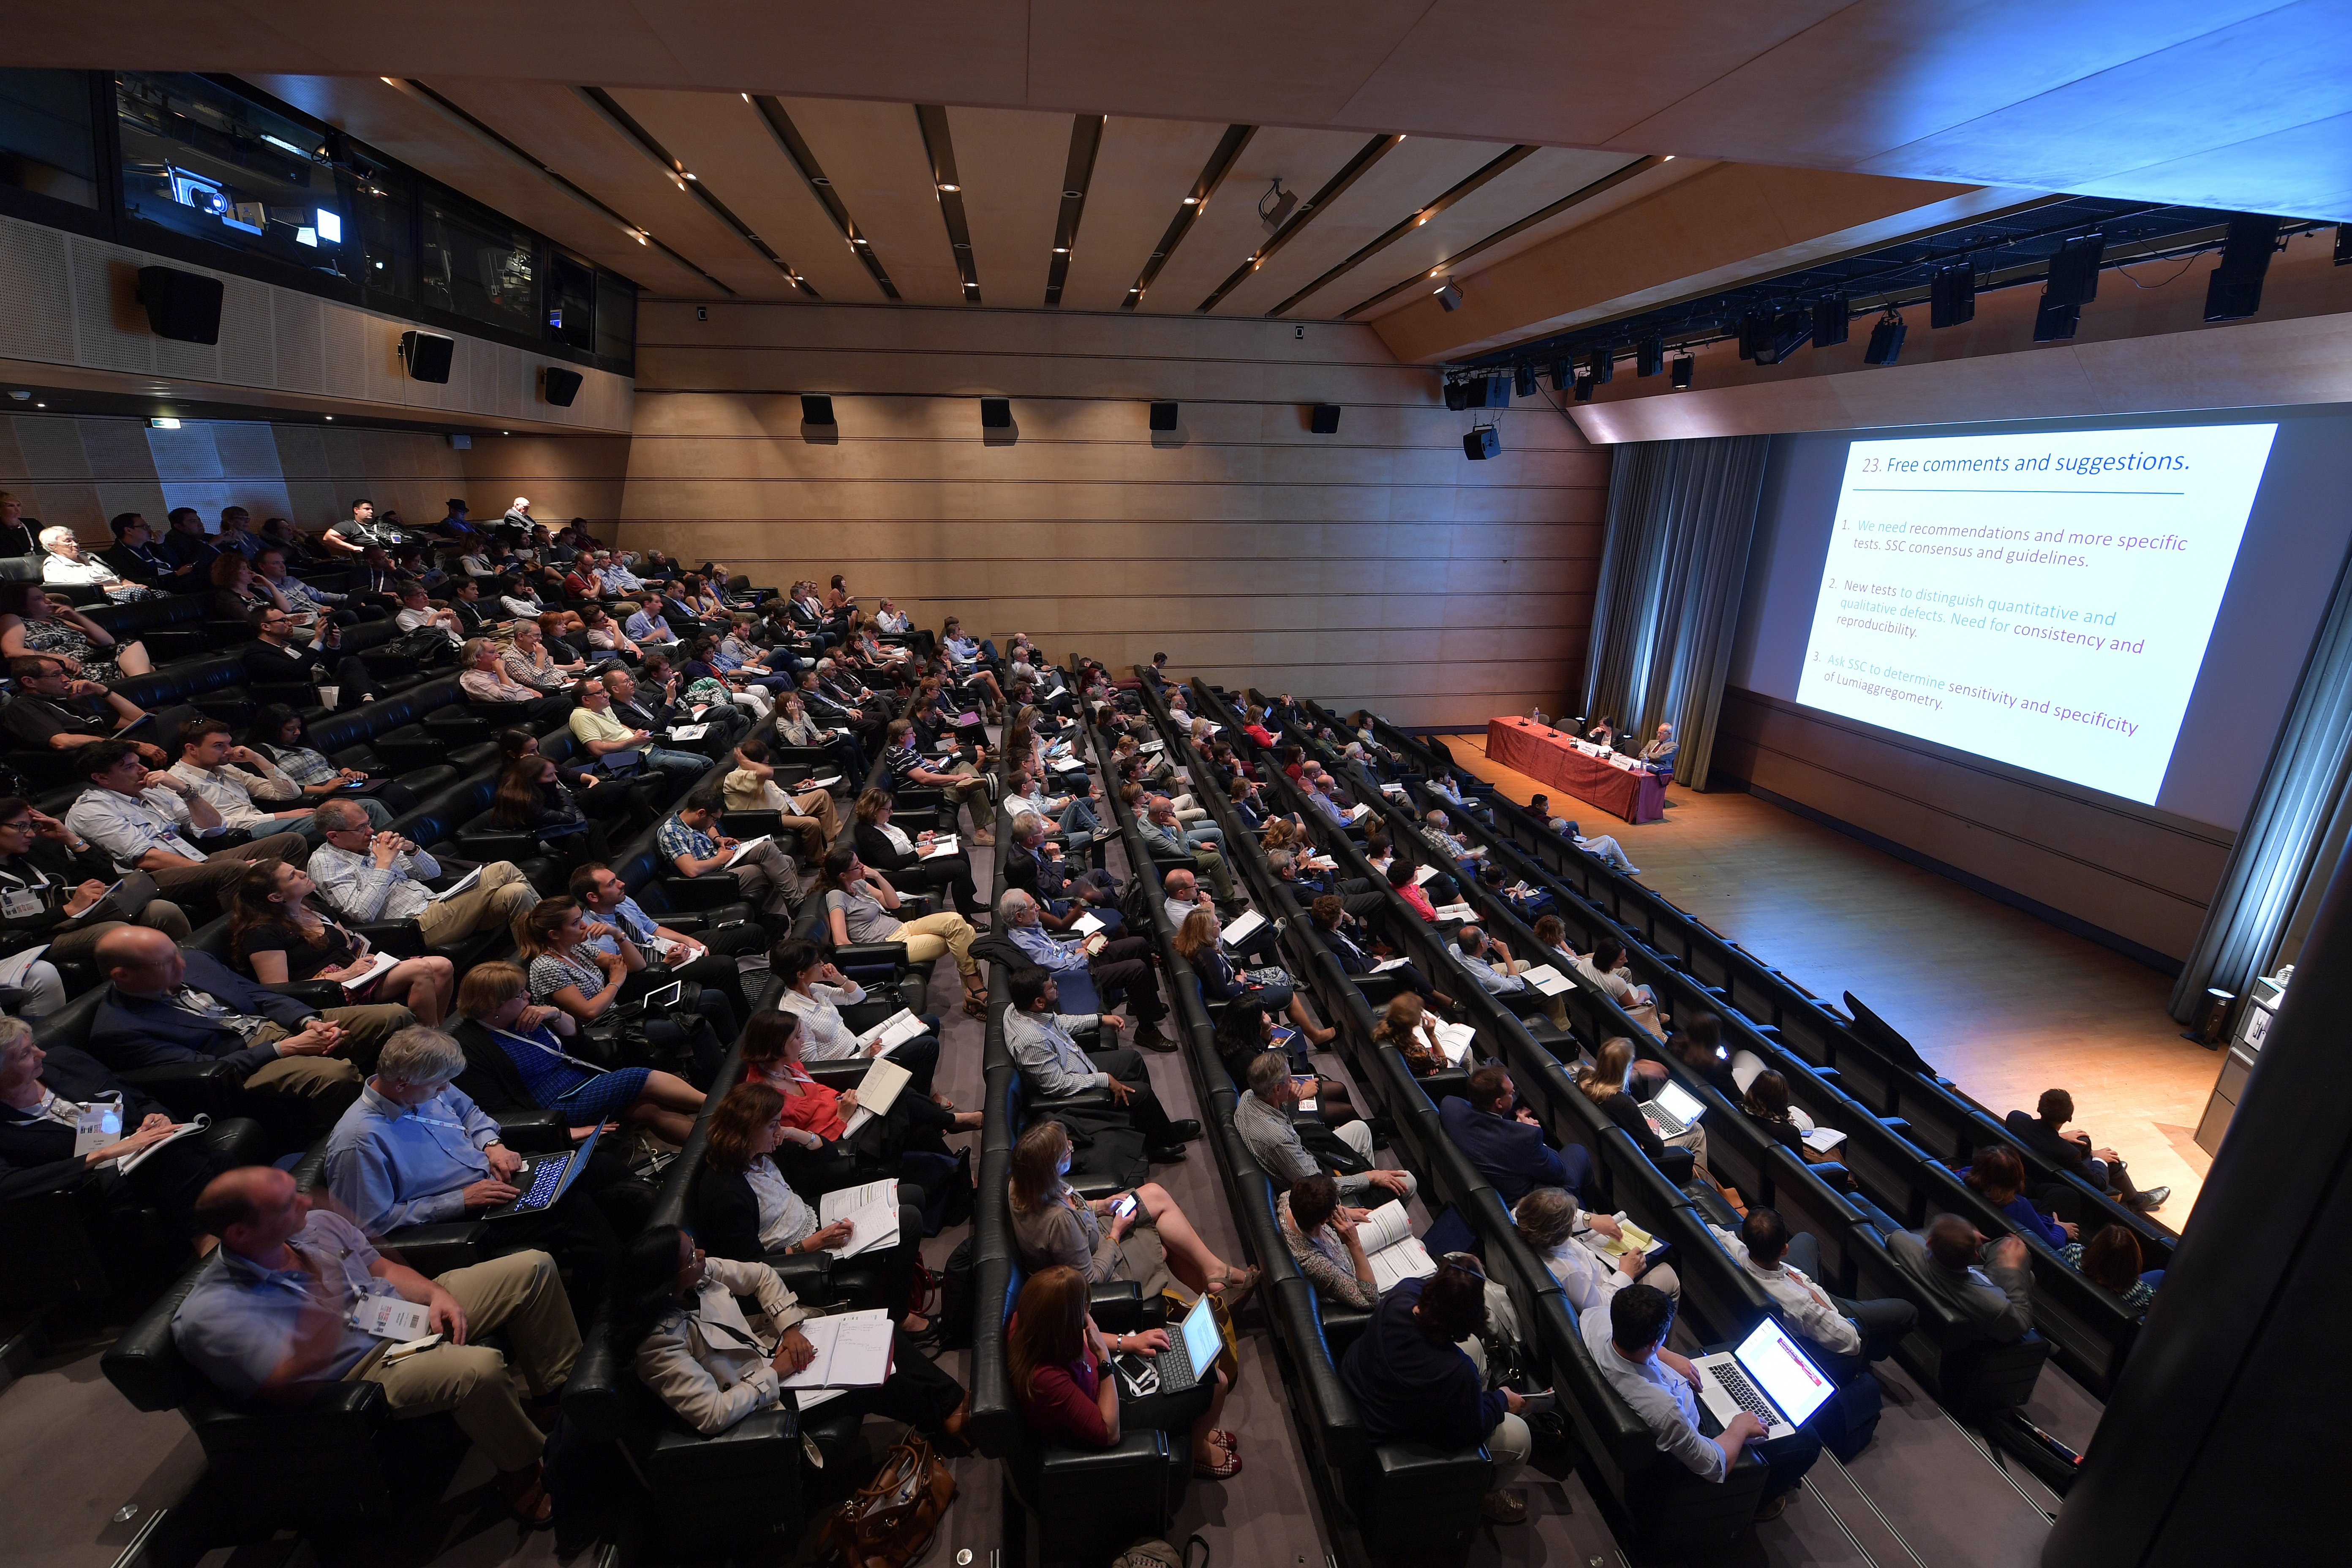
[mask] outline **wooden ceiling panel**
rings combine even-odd
[[[1218,314],[1262,314],[1398,223],[1411,218],[1423,205],[1507,150],[1506,144],[1460,142],[1431,137],[1407,137],[1366,170],[1325,209],[1319,212],[1261,268],[1218,303]]]
[[[983,302],[998,307],[1037,308],[1043,305],[1059,212],[1074,116],[1018,110],[955,108],[949,114],[963,203]]]
[[[1118,308],[1224,132],[1223,124],[1114,116],[1107,121],[1063,296],[1064,309],[1106,310]]]
[[[783,100],[785,108],[862,233],[869,238],[885,269],[905,300],[918,304],[960,304],[962,292],[914,109],[908,103],[874,103],[799,98]],[[985,298],[987,276],[981,277]]]
[[[250,79],[256,86],[596,262],[614,268],[656,293],[714,299],[718,294],[702,277],[649,247],[640,246],[615,223],[428,101],[371,77],[263,76]]]
[[[1294,314],[1339,314],[1400,281],[1422,276],[1480,241],[1605,176],[1629,161],[1622,154],[1544,148],[1461,200],[1366,264],[1294,308]],[[1682,170],[1709,167],[1704,161],[1676,159],[1663,180],[1654,172],[1523,231],[1446,270],[1465,279],[1543,239],[1599,216],[1655,184],[1670,183]],[[1418,298],[1410,290],[1379,309],[1383,311]]]
[[[1357,134],[1263,127],[1253,136],[1175,252],[1165,263],[1139,308],[1155,313],[1191,313],[1270,237],[1255,207],[1276,176],[1304,201],[1362,147],[1365,138]],[[1181,187],[1167,209],[1171,218],[1184,192]]]
[[[785,277],[740,236],[665,174],[664,169],[577,92],[558,85],[449,79],[426,84],[609,205],[621,212],[744,298],[782,298],[794,292]]]
[[[852,256],[831,218],[781,147],[759,113],[740,93],[676,92],[629,89],[614,93],[615,100],[756,235],[811,282],[824,300],[852,303],[877,303],[884,298],[870,273]]]
[[[889,8],[887,26],[877,28],[873,12],[821,0],[698,0],[633,7],[698,82],[712,87],[785,95],[810,94],[928,102],[988,103],[1016,107],[1027,100],[1026,39],[1032,27],[1026,0],[899,0]]]

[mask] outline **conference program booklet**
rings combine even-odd
[[[898,1046],[924,1034],[926,1026],[921,1019],[908,1009],[901,1008],[897,1013],[856,1037],[860,1047],[878,1056],[888,1056]],[[787,990],[786,995],[797,994]],[[875,1051],[877,1043],[881,1048]]]
[[[805,1318],[794,1325],[816,1352],[806,1368],[782,1380],[782,1386],[797,1390],[879,1386],[889,1374],[894,1330],[886,1309]]]
[[[739,843],[734,849],[726,864],[731,868],[750,854],[755,852],[760,847],[772,841],[772,835],[761,835],[754,838]]]
[[[1521,972],[1521,976],[1545,995],[1556,995],[1564,994],[1573,989],[1573,983],[1550,964],[1532,966]]]
[[[444,889],[430,892],[429,897],[430,901],[441,901],[467,890],[478,881],[481,868],[477,868],[467,871],[465,875]]]
[[[1446,905],[1434,907],[1433,912],[1440,921],[1474,921],[1476,917],[1472,906],[1463,900]]]
[[[1222,941],[1230,945],[1236,945],[1249,937],[1266,923],[1263,915],[1255,910],[1248,910],[1229,924],[1222,933]]]
[[[852,1226],[847,1246],[831,1253],[837,1259],[855,1257],[870,1250],[896,1245],[899,1237],[899,1206],[896,1177],[886,1177],[856,1186],[831,1191],[822,1195],[818,1214],[820,1228],[845,1220]]]
[[[959,852],[959,839],[954,834],[934,840],[930,847],[921,851],[919,858],[923,860],[932,859],[953,855]]]
[[[1471,1025],[1440,1020],[1435,1026],[1436,1038],[1450,1065],[1460,1066],[1464,1064],[1475,1043],[1475,1028]]]
[[[1070,929],[1085,936],[1106,929],[1106,923],[1089,910],[1079,914],[1073,921]]]
[[[1402,1202],[1393,1200],[1378,1208],[1358,1225],[1357,1234],[1373,1273],[1376,1291],[1383,1294],[1405,1279],[1427,1278],[1436,1273],[1437,1266],[1420,1239],[1412,1234],[1411,1220]]]

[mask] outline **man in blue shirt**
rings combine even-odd
[[[374,1073],[328,1139],[325,1173],[334,1200],[369,1234],[382,1238],[405,1226],[461,1221],[503,1206],[519,1195],[524,1158],[500,1142],[499,1125],[452,1083],[467,1063],[458,1042],[435,1029],[418,1026],[402,1030],[384,1045]],[[586,1181],[577,1181],[555,1205],[536,1213],[503,1216],[490,1223],[482,1250],[493,1257],[539,1246],[554,1254],[570,1277],[566,1284],[576,1303],[593,1309],[619,1248],[619,1240],[590,1195]]]
[[[630,1000],[674,981],[688,981],[700,987],[699,1008],[723,1040],[731,1041],[751,1015],[735,955],[764,951],[768,939],[747,906],[737,905],[703,916],[676,916],[697,928],[690,932],[660,924],[640,908],[616,873],[602,864],[591,863],[573,871],[567,889],[588,913],[589,919],[625,932],[648,961],[646,969],[632,976],[623,994]],[[587,945],[610,953],[619,952],[614,936],[592,936]],[[703,929],[703,921],[727,919],[737,922],[717,931]]]
[[[506,1356],[472,1340],[501,1331],[534,1398],[548,1399],[564,1384],[582,1347],[575,1320],[546,1253],[527,1250],[429,1279],[381,1256],[362,1231],[331,1212],[312,1209],[289,1173],[253,1165],[226,1172],[208,1183],[197,1203],[196,1220],[220,1241],[173,1317],[177,1347],[197,1372],[235,1398],[298,1400],[325,1386],[356,1378],[380,1384],[395,1419],[446,1410],[498,1468],[501,1489],[519,1521],[545,1524],[552,1511],[539,1479],[543,1434],[520,1405]],[[389,1362],[398,1339],[371,1332],[352,1321],[353,1313],[384,1297],[425,1308],[425,1332],[444,1335],[441,1344]]]
[[[1171,1052],[1176,1047],[1159,1026],[1167,1011],[1160,997],[1153,965],[1153,944],[1144,937],[1125,937],[1110,941],[1103,931],[1066,943],[1041,926],[1036,898],[1020,889],[1006,891],[998,910],[1005,935],[1036,965],[1055,974],[1087,973],[1097,994],[1113,1006],[1124,998],[1139,1026],[1134,1044],[1141,1048]]]

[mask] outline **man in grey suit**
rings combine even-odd
[[[1888,1248],[1897,1263],[1932,1295],[1974,1326],[1976,1336],[1990,1342],[2013,1343],[2032,1328],[2027,1247],[2016,1236],[2004,1236],[1984,1248],[1980,1266],[1977,1256],[1982,1239],[1972,1225],[1959,1215],[1937,1215],[1922,1232],[1897,1231],[1887,1238]]]
[[[1673,737],[1673,724],[1662,722],[1657,728],[1654,739],[1643,751],[1640,760],[1653,770],[1670,774],[1674,770],[1680,745]]]

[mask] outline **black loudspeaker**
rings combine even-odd
[[[1153,432],[1173,432],[1178,426],[1179,404],[1174,401],[1154,401],[1150,405],[1149,426]]]
[[[1843,295],[1815,301],[1812,307],[1811,339],[1817,348],[1842,345],[1849,340],[1850,320],[1848,302]]]
[[[1012,427],[1012,421],[1009,399],[998,397],[982,397],[981,401],[981,422],[983,429],[1004,429]]]
[[[803,395],[801,400],[804,423],[812,426],[831,426],[836,423],[832,398],[826,395]]]
[[[2265,274],[2276,245],[2278,220],[2273,216],[2241,214],[2231,218],[2221,262],[2210,276],[2204,320],[2213,321],[2242,319],[2258,313]]]
[[[1570,388],[1574,379],[1574,368],[1570,359],[1555,359],[1549,366],[1549,378],[1552,390],[1556,393],[1567,393]]]
[[[219,279],[161,266],[149,266],[138,269],[137,299],[147,312],[153,332],[167,339],[206,344],[217,344],[225,287]]]
[[[1685,354],[1675,358],[1672,366],[1672,387],[1677,391],[1690,389],[1694,383],[1695,372],[1695,359],[1692,355]]]
[[[1938,330],[1969,322],[1974,316],[1976,288],[1972,264],[1965,262],[1935,270],[1930,279],[1930,329]]]
[[[567,407],[572,405],[585,379],[581,373],[553,365],[541,367],[541,391],[546,402],[551,405]]]
[[[1443,384],[1443,395],[1445,406],[1452,411],[1459,411],[1467,407],[1470,395],[1470,384],[1462,381],[1449,380]]]
[[[1573,383],[1573,398],[1577,403],[1589,403],[1593,399],[1595,384],[1591,374],[1587,373],[1577,375]]]
[[[410,378],[422,382],[446,384],[449,381],[454,350],[454,338],[411,330],[403,333],[400,340],[400,352]]]
[[[1318,435],[1334,435],[1338,433],[1341,413],[1341,405],[1318,404],[1313,406],[1310,416],[1310,432]]]
[[[1483,460],[1498,456],[1500,449],[1498,431],[1493,426],[1476,427],[1464,436],[1463,444],[1465,456],[1472,460]]]
[[[1660,374],[1664,363],[1664,346],[1662,337],[1649,337],[1640,341],[1636,347],[1637,376],[1649,377]]]
[[[1899,358],[1907,331],[1907,325],[1896,315],[1889,312],[1874,325],[1867,343],[1864,358],[1865,364],[1878,366],[1895,364]]]
[[[1613,374],[1613,352],[1606,349],[1596,349],[1589,357],[1586,376],[1596,384],[1606,384],[1612,381]]]
[[[1522,399],[1534,397],[1537,391],[1537,374],[1533,363],[1522,363],[1514,369],[1515,395]]]

